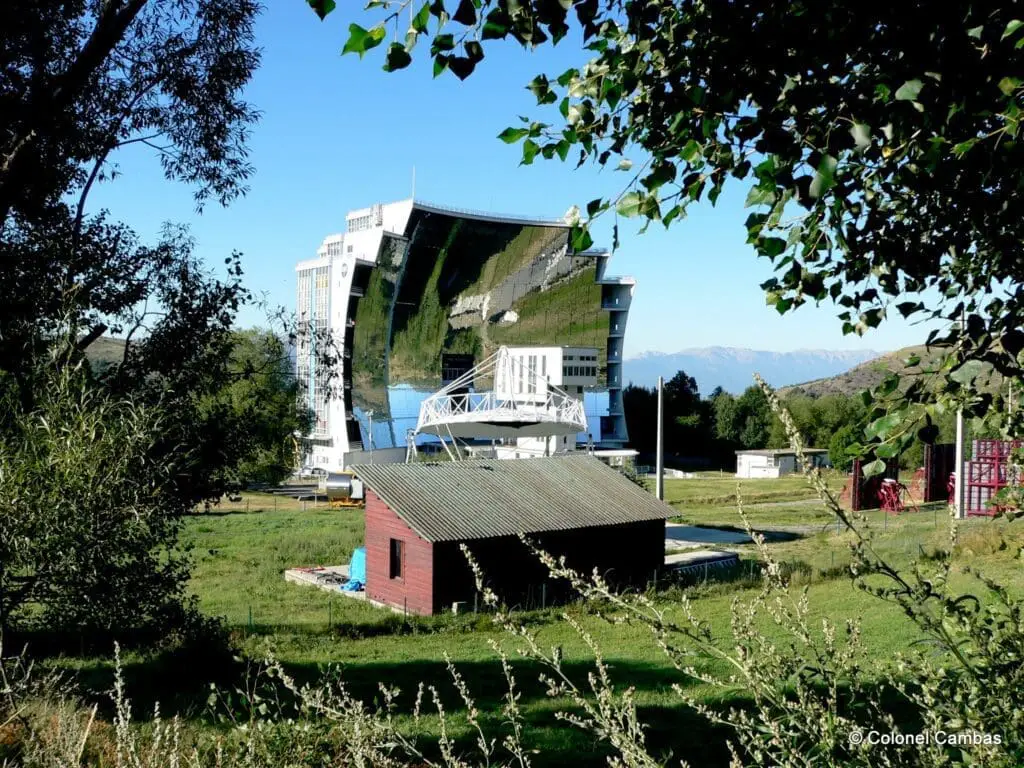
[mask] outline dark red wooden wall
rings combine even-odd
[[[555,556],[565,556],[568,566],[588,576],[595,568],[616,587],[644,586],[663,567],[665,548],[665,521],[648,521],[637,523],[537,534],[530,537],[539,547]],[[465,542],[483,571],[486,583],[510,606],[538,607],[543,598],[549,604],[572,596],[567,584],[550,580],[546,569],[515,536]],[[465,602],[468,609],[472,606],[476,587],[472,573],[457,542],[445,542],[434,545],[434,606],[437,611],[448,610],[455,601]]]
[[[368,599],[405,609],[412,614],[430,615],[434,608],[433,585],[433,544],[422,539],[397,516],[373,491],[367,487],[365,508],[366,514],[365,540],[367,568],[366,591]],[[397,539],[404,542],[403,576],[399,579],[390,578],[389,567],[390,539]]]

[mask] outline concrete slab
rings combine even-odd
[[[677,574],[707,574],[718,569],[734,567],[740,563],[738,553],[718,550],[703,549],[667,554],[665,558],[665,568],[667,572]]]
[[[365,599],[365,592],[345,592],[340,590],[340,586],[348,581],[349,564],[335,566],[294,568],[286,570],[284,574],[285,580],[294,583],[317,587],[326,591],[334,592],[353,597]]]
[[[668,522],[666,526],[666,550],[701,548],[710,545],[720,546],[748,544],[752,543],[751,539],[746,533]]]

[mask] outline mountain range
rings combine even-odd
[[[681,369],[696,380],[701,396],[707,396],[718,386],[731,393],[738,394],[754,383],[753,374],[758,373],[773,387],[779,388],[839,375],[862,363],[879,357],[881,352],[866,350],[800,350],[789,352],[775,352],[726,347],[708,347],[681,350],[675,353],[646,352],[623,361],[625,382],[641,386],[654,387],[660,375],[668,380]]]

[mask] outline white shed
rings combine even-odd
[[[796,454],[792,449],[760,449],[736,451],[737,463],[736,478],[775,478],[801,470]],[[830,466],[828,459],[828,451],[824,449],[804,449],[804,453],[814,467],[825,467]]]

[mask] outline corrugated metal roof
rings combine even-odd
[[[676,511],[600,461],[588,455],[510,460],[479,460],[435,463],[357,465],[351,469],[423,539],[436,542],[526,534],[665,519]]]

